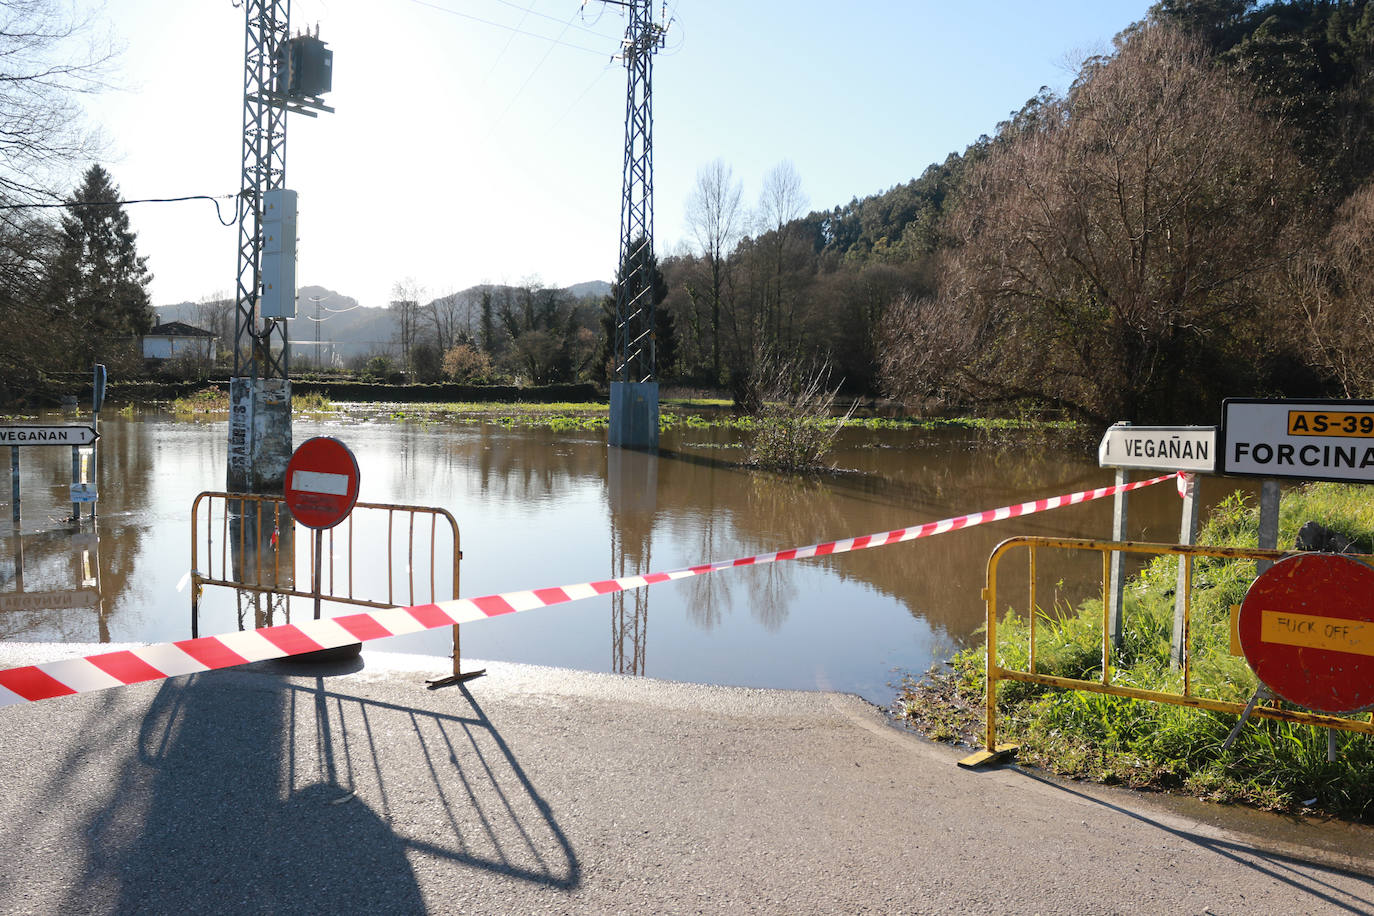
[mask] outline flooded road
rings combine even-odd
[[[741,469],[740,434],[719,428],[667,430],[657,457],[606,448],[604,432],[557,432],[484,423],[296,418],[294,441],[327,434],[344,440],[358,458],[363,502],[434,506],[452,512],[462,532],[461,595],[473,596],[660,571],[876,532],[1108,484],[1113,473],[1098,468],[1090,448],[1047,445],[1040,436],[992,443],[972,432],[847,429],[832,458],[845,473],[817,480],[780,477]],[[463,626],[463,656],[716,684],[848,690],[886,705],[902,672],[919,673],[971,638],[984,619],[980,593],[988,554],[996,543],[1015,534],[1109,537],[1112,505],[1106,500],[836,557],[738,569]],[[70,449],[26,448],[22,455],[23,522],[15,533],[8,496],[0,501],[0,640],[154,643],[189,637],[190,506],[198,493],[223,489],[228,434],[223,420],[188,421],[147,413],[101,420],[98,520],[74,534],[69,524]],[[1176,540],[1180,502],[1172,484],[1132,495],[1130,537],[1143,540]],[[208,587],[201,600],[201,635],[237,629],[243,611],[232,589]],[[448,654],[447,628],[387,640],[381,647],[394,651]],[[1094,591],[1096,572],[1065,567],[1044,573],[1071,600]],[[1201,491],[1205,503],[1229,493],[1228,481],[1206,480]],[[308,617],[308,604],[296,601],[288,613]],[[298,556],[309,544],[303,530],[293,542]],[[74,422],[55,414],[36,422]]]

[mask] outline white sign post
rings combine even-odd
[[[1374,400],[1337,400],[1237,399],[1223,401],[1221,474],[1264,478],[1261,493],[1259,547],[1276,548],[1280,496],[1278,478],[1374,483]],[[1263,573],[1270,563],[1257,560],[1257,570]]]
[[[0,446],[23,446],[46,445],[86,446],[94,443],[99,436],[93,426],[40,426],[0,425]]]
[[[1198,521],[1198,508],[1194,473],[1214,473],[1217,457],[1217,431],[1215,427],[1158,427],[1117,424],[1107,430],[1099,445],[1099,466],[1117,468],[1117,485],[1127,482],[1127,469],[1181,471],[1190,472],[1182,490],[1183,504],[1179,543],[1190,546],[1195,540]],[[1116,551],[1111,558],[1111,578],[1109,624],[1111,638],[1119,646],[1122,632],[1122,605],[1124,593],[1124,556]],[[1184,597],[1190,584],[1185,573],[1185,565],[1180,559],[1176,595],[1176,605],[1171,655],[1176,665],[1181,663],[1183,609]],[[1118,541],[1125,541],[1126,493],[1116,495],[1113,538]]]
[[[68,446],[72,447],[73,487],[82,482],[79,469],[78,454],[80,447],[94,445],[99,435],[94,426],[0,425],[0,445],[9,445],[11,457],[12,519],[17,533],[21,518],[20,499],[20,447],[35,446]],[[72,522],[79,522],[79,501],[74,488],[72,497],[73,513]]]
[[[1099,445],[1099,464],[1104,467],[1213,473],[1216,467],[1216,447],[1217,431],[1215,427],[1153,427],[1119,424],[1108,428]]]
[[[1221,472],[1226,475],[1374,483],[1374,401],[1340,400],[1281,400],[1227,399],[1223,404]]]

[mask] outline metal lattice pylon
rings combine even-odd
[[[257,320],[261,273],[263,202],[265,192],[285,187],[286,107],[275,91],[276,60],[289,38],[290,0],[244,0],[246,19],[242,171],[239,212],[234,360],[234,377],[286,378],[288,344],[285,320],[265,319],[260,329]]]
[[[627,70],[626,114],[619,256],[620,279],[616,307],[614,380],[624,382],[646,382],[655,380],[654,307],[650,268],[653,258],[652,55],[664,45],[665,25],[654,22],[648,0],[629,0],[615,4],[626,8],[629,18],[621,55]]]

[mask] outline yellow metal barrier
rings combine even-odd
[[[1185,566],[1183,581],[1191,582],[1194,557],[1207,557],[1277,561],[1294,553],[1289,551],[1033,537],[1019,537],[1006,540],[995,548],[989,558],[986,585],[983,594],[987,609],[987,643],[986,750],[960,762],[970,767],[1014,750],[1014,746],[996,744],[997,686],[1003,679],[1066,689],[1070,689],[1242,715],[1247,704],[1193,695],[1190,642],[1192,588],[1185,595],[1183,611],[1182,694],[1148,690],[1111,683],[1113,652],[1108,626],[1110,569],[1111,555],[1115,552],[1140,555],[1177,555]],[[1036,616],[1036,575],[1037,553],[1049,549],[1099,552],[1101,556],[1103,633],[1100,680],[1084,680],[1037,673]],[[1010,552],[1024,548],[1028,554],[1029,589],[1028,610],[1029,628],[1028,671],[1017,671],[1001,666],[997,640],[998,576],[1000,560]],[[1255,705],[1251,715],[1290,722],[1374,735],[1374,722],[1284,708],[1274,701],[1272,705]]]
[[[317,583],[313,564],[303,564],[309,578],[308,588],[298,587],[295,536],[299,528],[279,495],[202,492],[193,500],[191,530],[192,636],[199,636],[199,597],[204,586],[223,586],[252,593],[286,597],[315,598],[351,605],[383,608],[431,603],[458,597],[461,554],[458,524],[450,513],[442,508],[358,502],[346,520],[324,532],[326,563],[322,565]],[[461,673],[459,626],[453,625],[453,676],[429,682],[438,687],[481,675],[483,671]],[[451,566],[441,576],[439,543],[446,538],[451,541]],[[364,583],[354,579],[356,549],[363,553],[366,574]],[[377,534],[385,522],[385,576],[375,575],[382,567]],[[405,555],[404,579],[396,571],[398,539]],[[366,544],[355,545],[355,536],[361,527]]]

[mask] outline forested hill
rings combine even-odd
[[[1159,3],[1150,14],[1160,22],[1176,24],[1201,38],[1218,61],[1253,83],[1268,116],[1296,130],[1296,144],[1330,193],[1347,196],[1374,174],[1374,38],[1374,6],[1367,2],[1246,3],[1239,0]],[[980,159],[993,140],[984,135],[962,152],[951,153],[944,162],[930,165],[919,178],[827,211],[815,211],[789,225],[789,230],[812,239],[816,251],[847,265],[908,262],[929,254],[939,247],[941,221],[970,163]],[[1028,101],[1025,108],[997,128],[998,137],[1034,118],[1052,97],[1046,92]],[[1124,31],[1127,36],[1145,27],[1139,23]]]
[[[1249,3],[1239,0],[1166,0],[1117,36],[1114,52],[1087,60],[1064,94],[1044,90],[987,135],[905,184],[827,211],[797,212],[799,177],[781,168],[768,176],[752,236],[741,228],[738,185],[721,162],[701,171],[689,210],[697,251],[662,263],[677,339],[675,374],[704,382],[746,375],[761,352],[810,352],[826,358],[851,387],[886,390],[907,400],[949,405],[1050,405],[1091,420],[1213,418],[1220,397],[1247,395],[1374,395],[1374,370],[1362,356],[1374,339],[1374,191],[1374,5],[1368,0]]]

